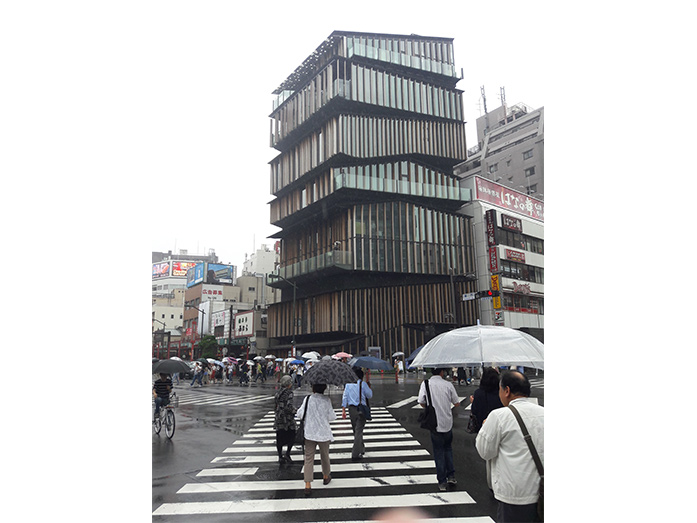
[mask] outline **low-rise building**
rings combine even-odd
[[[479,300],[481,323],[485,325],[500,325],[522,330],[544,341],[544,202],[519,191],[514,190],[476,175],[464,177],[462,184],[471,191],[472,201],[462,207],[461,212],[472,217],[474,231],[477,281],[477,289],[498,291],[501,296]]]

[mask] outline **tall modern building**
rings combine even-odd
[[[271,162],[271,223],[282,229],[275,236],[280,239],[280,262],[273,285],[282,289],[281,302],[269,306],[268,337],[275,339],[269,350],[283,356],[294,348],[329,354],[342,350],[355,354],[371,349],[384,357],[401,350],[407,354],[435,335],[456,326],[476,323],[478,303],[461,299],[463,293],[474,291],[474,263],[470,218],[456,212],[470,197],[470,189],[461,188],[452,168],[466,159],[465,127],[462,103],[454,62],[452,38],[334,31],[273,93],[277,96],[271,115],[271,145],[280,152]]]

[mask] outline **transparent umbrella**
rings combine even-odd
[[[424,345],[412,362],[413,367],[457,367],[475,364],[480,365],[502,365],[521,366],[544,369],[544,345],[535,338],[521,331],[505,327],[496,326],[477,325],[469,327],[455,329],[437,336]]]

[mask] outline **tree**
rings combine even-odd
[[[211,335],[206,335],[200,340],[199,347],[203,358],[216,358],[218,350],[218,345],[217,341],[215,337]]]

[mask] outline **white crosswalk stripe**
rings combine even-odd
[[[260,396],[253,396],[244,394],[233,395],[209,393],[205,392],[193,392],[176,390],[177,397],[179,395],[179,406],[191,405],[208,406],[230,406],[245,405],[263,402],[273,400],[274,395]]]
[[[373,511],[391,508],[448,506],[448,514],[476,514],[468,517],[457,516],[428,519],[429,522],[452,523],[459,521],[467,523],[494,523],[488,516],[478,516],[474,499],[464,490],[440,492],[436,488],[435,464],[430,453],[393,417],[387,407],[373,407],[373,419],[367,422],[364,432],[366,451],[364,460],[356,462],[351,461],[352,435],[350,419],[341,419],[341,409],[334,409],[338,416],[331,424],[335,440],[329,447],[333,481],[326,485],[316,479],[321,477],[321,463],[319,453],[315,455],[313,491],[321,494],[321,498],[305,498],[302,474],[303,458],[295,446],[293,455],[293,464],[301,470],[293,479],[273,479],[278,461],[273,428],[273,411],[267,414],[210,462],[215,466],[196,473],[197,480],[186,484],[176,492],[176,502],[162,503],[152,513],[154,523],[162,521],[164,516],[174,516],[200,519],[206,515],[223,514],[235,521],[247,521],[254,514],[269,513],[268,521],[277,521],[273,514],[283,514],[283,521],[309,521],[319,523],[310,511],[344,511],[328,517],[333,523],[341,523],[337,516],[345,523],[367,523]],[[345,519],[347,515],[359,517],[355,519]]]

